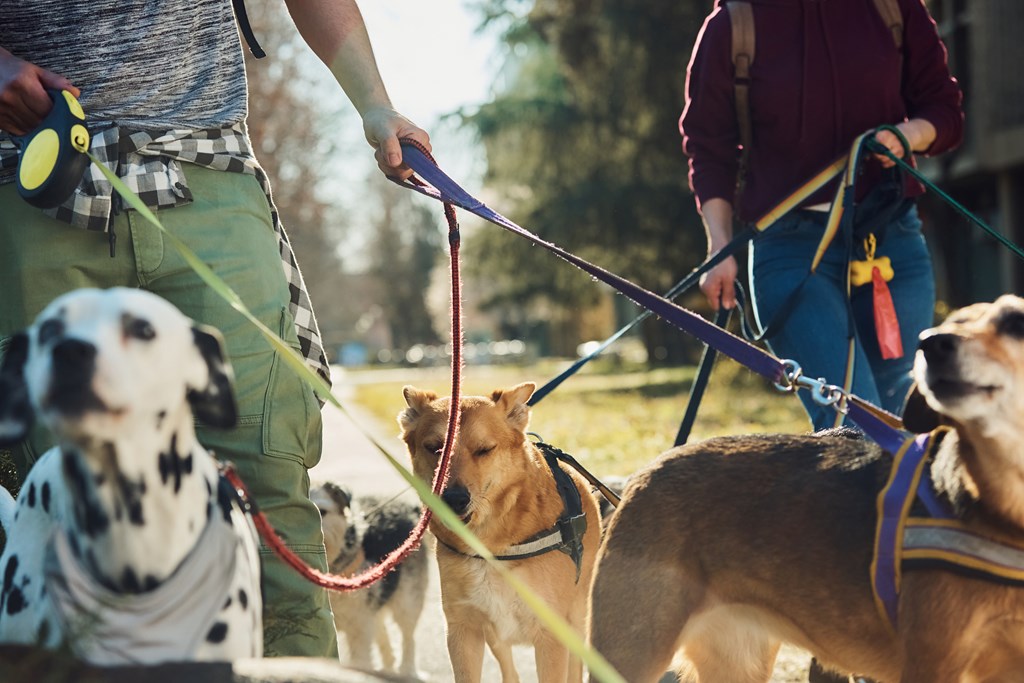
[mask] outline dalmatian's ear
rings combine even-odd
[[[25,438],[34,421],[34,413],[23,371],[28,358],[29,341],[27,333],[21,332],[11,337],[0,361],[0,447],[13,445]]]
[[[237,408],[233,391],[233,373],[226,356],[222,337],[216,329],[202,325],[194,325],[192,329],[195,346],[208,369],[208,380],[205,386],[189,386],[188,397],[194,416],[205,424],[216,428],[227,429],[233,428],[237,423]]]

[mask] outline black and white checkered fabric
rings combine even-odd
[[[269,180],[253,154],[243,124],[228,128],[204,130],[173,130],[157,134],[145,131],[132,132],[113,126],[93,131],[90,150],[97,160],[116,174],[149,208],[166,209],[192,202],[192,196],[181,168],[182,161],[216,170],[248,174],[256,177],[267,198],[284,271],[290,289],[290,310],[293,315],[302,354],[308,366],[330,384],[330,372],[321,337],[305,283],[273,200]],[[106,231],[110,225],[114,199],[112,185],[94,164],[90,164],[85,176],[71,197],[61,205],[43,212],[58,220],[86,230]],[[12,182],[18,154],[17,147],[8,140],[0,140],[0,184]]]

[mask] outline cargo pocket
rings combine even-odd
[[[302,463],[308,468],[315,466],[320,458],[320,425],[319,404],[312,389],[282,357],[280,353],[275,350],[263,415],[263,452],[270,456],[289,459]],[[286,308],[282,310],[278,335],[300,354],[293,318]]]

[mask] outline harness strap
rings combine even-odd
[[[239,28],[253,56],[258,59],[263,58],[267,55],[258,42],[250,24],[244,2],[244,0],[232,0],[232,4]]]
[[[578,583],[581,572],[584,547],[583,538],[587,529],[587,519],[582,507],[582,498],[572,479],[558,464],[558,460],[571,457],[548,445],[542,443],[538,445],[553,476],[558,493],[563,503],[563,510],[553,526],[520,543],[507,547],[501,555],[495,555],[495,559],[504,561],[526,559],[557,550],[570,556],[576,568],[576,582]],[[470,557],[481,557],[478,555],[464,552],[438,539],[440,543],[455,553]]]

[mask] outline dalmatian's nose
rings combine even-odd
[[[64,384],[70,384],[77,380],[91,378],[97,353],[96,347],[89,343],[74,339],[65,339],[58,343],[52,350],[52,356],[55,379]]]

